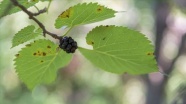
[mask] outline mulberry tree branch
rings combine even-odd
[[[37,15],[43,13],[43,10],[41,13],[37,13],[37,14],[31,12],[26,9],[27,8],[22,5],[16,0],[10,0],[13,4],[14,5],[18,7],[29,16],[29,19],[31,19],[37,23],[39,27],[43,30],[43,35],[46,36],[46,34],[47,34],[56,39],[61,39],[59,38],[61,37],[56,34],[50,32],[46,30],[45,26],[36,18],[34,17]]]
[[[47,8],[46,8],[39,10],[39,8],[37,13],[33,13],[32,12],[33,16],[37,16],[43,13],[47,12]]]

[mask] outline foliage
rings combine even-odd
[[[14,47],[18,45],[23,44],[23,43],[35,38],[40,35],[42,34],[42,30],[40,28],[36,30],[35,31],[35,27],[33,25],[29,25],[31,26],[28,26],[21,30],[16,34],[15,35],[13,38],[12,43],[12,47]]]
[[[114,17],[114,13],[116,13],[117,12],[113,10],[97,4],[98,3],[92,3],[86,4],[88,3],[84,3],[82,4],[78,4],[72,7],[71,7],[65,11],[60,14],[56,20],[55,26],[57,27],[55,28],[59,28],[63,26],[71,27],[74,26],[86,24],[96,22],[107,19],[113,17]]]
[[[56,77],[56,73],[59,68],[63,67],[68,64],[71,59],[72,54],[67,54],[63,51],[56,52],[56,50],[58,46],[52,42],[48,40],[38,40],[33,43],[26,45],[28,46],[24,48],[15,56],[17,56],[15,60],[16,70],[20,78],[23,82],[27,84],[27,86],[31,89],[36,85],[40,83],[51,83]]]
[[[86,38],[88,44],[93,45],[93,50],[86,49],[82,48],[80,48],[80,50],[84,56],[97,66],[107,71],[115,73],[119,73],[121,74],[125,72],[129,73],[130,74],[143,74],[155,71],[157,71],[157,67],[153,53],[153,49],[151,44],[149,40],[140,33],[136,31],[129,29],[125,27],[107,26],[100,26],[95,28],[90,32],[89,32]]]
[[[129,29],[125,27],[111,26],[98,26],[88,33],[86,39],[88,44],[93,46],[93,50],[83,48],[79,48],[80,52],[91,62],[98,67],[107,71],[120,74],[126,72],[130,74],[144,74],[152,72],[157,71],[156,61],[155,61],[153,53],[153,47],[148,39],[142,34],[134,30]],[[57,75],[57,70],[62,67],[66,66],[71,60],[72,54],[68,54],[61,50],[57,51],[58,46],[53,42],[49,40],[41,39],[26,45],[26,47],[22,48],[16,56],[15,60],[16,71],[19,77],[28,87],[30,89],[34,88],[37,84],[48,84],[54,81]],[[82,4],[78,4],[69,8],[58,16],[55,23],[56,28],[61,28],[62,26],[66,26],[72,28],[76,26],[92,23],[108,19],[114,17],[115,11],[103,6],[96,3],[84,3]],[[44,26],[40,24],[39,20],[35,18],[29,18],[34,20],[41,28],[37,29],[33,26],[28,26],[16,33],[12,41],[12,47],[14,47],[35,38],[41,34],[43,29],[43,33],[46,33],[51,36],[57,38],[55,39],[60,39],[60,37],[54,34],[47,31]],[[19,0],[18,2],[25,7],[24,12],[28,8],[35,5],[39,0],[31,0],[30,2],[23,0]],[[0,11],[4,11],[7,10],[8,0],[3,0],[0,5]],[[12,7],[8,13],[9,14],[15,13],[21,10],[18,5],[13,4],[16,5]],[[30,16],[36,16],[31,13],[25,12]],[[0,14],[5,14],[2,12],[0,12]],[[68,32],[63,35],[67,35]],[[12,0],[12,2],[15,1],[17,0]],[[40,0],[41,2],[45,0]]]
[[[3,0],[0,5],[0,14],[2,14],[9,9],[11,10],[7,13],[5,14],[7,15],[11,15],[9,14],[15,13],[21,11],[21,9],[15,6],[11,5],[11,4],[10,0]],[[30,1],[24,0],[19,0],[19,2],[27,8],[28,8],[34,5],[40,1],[38,0],[33,0],[29,2]]]

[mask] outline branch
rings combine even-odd
[[[40,10],[39,9],[37,13],[33,13],[32,12],[33,16],[37,16],[43,13],[47,12],[47,8],[43,8],[45,9]]]
[[[44,9],[40,11],[43,11],[40,13],[39,11],[36,15],[36,13],[33,13],[29,11],[22,5],[16,0],[11,0],[11,1],[14,5],[18,7],[29,16],[29,19],[31,19],[36,22],[43,31],[44,38],[46,35],[47,34],[56,39],[61,39],[59,38],[61,37],[56,34],[50,32],[46,30],[44,25],[37,19],[33,16],[35,16],[42,13],[44,11]]]

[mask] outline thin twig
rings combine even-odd
[[[37,10],[39,13],[39,8],[35,5],[34,6]]]
[[[43,13],[47,12],[47,8],[43,8],[45,9],[40,10],[39,9],[37,13],[33,13],[33,16],[37,16]]]
[[[50,32],[46,30],[44,25],[37,19],[34,17],[34,13],[33,13],[29,11],[22,5],[16,0],[11,0],[14,5],[18,7],[29,16],[29,19],[31,19],[36,22],[43,31],[44,38],[46,35],[47,34],[56,39],[61,39],[59,38],[61,37],[56,34]]]
[[[48,11],[51,5],[52,0],[50,0],[47,8],[47,14],[48,12]]]

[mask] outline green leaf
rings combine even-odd
[[[10,0],[3,0],[0,4],[0,16],[4,16],[9,15],[20,11],[22,10],[18,7],[14,6]],[[32,6],[33,6],[41,0],[28,0],[30,1],[26,0],[19,0],[17,1],[25,7],[28,8]]]
[[[13,37],[12,44],[12,48],[21,44],[23,44],[23,43],[35,38],[42,34],[42,29],[40,28],[36,30],[34,26],[33,25],[29,25],[31,26],[28,26],[24,28],[14,35],[16,36]]]
[[[31,44],[25,48],[24,48],[17,54],[15,59],[16,71],[17,72],[20,79],[27,85],[29,89],[33,89],[37,84],[48,84],[54,81],[56,77],[57,71],[60,68],[65,66],[70,62],[72,55],[70,54],[68,54],[63,51],[58,51],[56,50],[58,46],[56,45],[52,42],[48,40],[44,40],[38,40]]]
[[[104,20],[110,18],[114,17],[114,13],[116,13],[117,12],[113,10],[97,4],[98,3],[92,3],[86,4],[88,3],[82,3],[84,4],[79,4],[72,7],[71,7],[65,11],[60,14],[56,20],[55,24],[56,28],[61,28],[63,26],[71,27],[73,26],[87,24],[96,22]]]
[[[54,0],[39,0],[43,2],[47,1],[52,2]]]
[[[142,34],[136,31],[129,29],[125,27],[105,26],[95,27],[91,32],[88,33],[87,38],[86,36],[87,43],[93,46],[93,50],[86,49],[82,48],[79,48],[80,52],[91,62],[98,67],[99,67],[104,70],[109,72],[116,73],[120,74],[125,72],[131,74],[143,74],[158,71],[156,61],[154,56],[153,53],[154,52],[153,47],[148,39]]]

